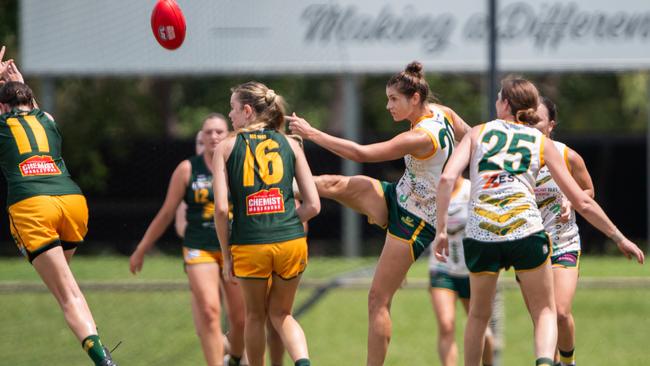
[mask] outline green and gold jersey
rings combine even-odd
[[[198,155],[188,159],[191,165],[191,175],[184,199],[187,205],[186,217],[187,223],[186,230],[184,236],[184,246],[189,248],[214,251],[215,250],[220,250],[220,246],[217,237],[213,219],[214,213],[213,177],[211,172],[206,165],[203,155]]]
[[[61,147],[62,139],[56,124],[42,110],[21,111],[15,109],[0,116],[0,167],[7,181],[8,190],[7,207],[26,198],[41,195],[56,195],[81,194],[81,190],[70,177],[62,157]]]
[[[287,139],[284,135],[274,130],[259,130],[238,133],[232,152],[227,162],[229,185],[233,207],[233,218],[231,238],[231,244],[258,244],[282,242],[305,236],[303,227],[296,213],[292,186],[295,170],[295,157]]]

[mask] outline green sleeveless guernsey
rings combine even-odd
[[[186,230],[184,236],[184,246],[189,248],[213,251],[220,250],[213,219],[214,215],[214,199],[212,182],[213,178],[212,174],[205,164],[203,155],[199,155],[188,159],[191,165],[191,175],[184,199],[187,205],[186,217],[187,223]]]
[[[233,207],[233,218],[231,238],[231,244],[253,244],[274,243],[291,240],[305,236],[304,228],[296,213],[292,184],[294,177],[295,156],[285,136],[274,130],[259,130],[254,131],[238,133],[232,152],[226,164]]]
[[[8,191],[7,206],[31,197],[41,195],[58,195],[81,194],[81,190],[72,180],[62,157],[61,148],[62,139],[56,124],[42,110],[21,111],[15,109],[0,116],[0,167],[7,181]]]

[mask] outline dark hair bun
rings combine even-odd
[[[409,74],[422,78],[424,77],[423,69],[423,65],[419,62],[417,61],[413,61],[406,66],[405,71],[406,74]]]

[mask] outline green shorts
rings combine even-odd
[[[412,260],[416,260],[427,248],[431,243],[435,237],[435,228],[424,220],[411,213],[399,205],[396,190],[396,183],[392,183],[381,181],[381,185],[388,211],[388,224],[387,231],[389,235],[409,244],[411,248]]]
[[[436,288],[447,289],[453,291],[457,293],[459,298],[466,299],[470,299],[470,284],[469,277],[466,276],[462,277],[455,277],[448,274],[444,272],[431,272],[430,275],[430,284],[431,288]]]
[[[529,270],[537,268],[546,262],[550,256],[552,251],[550,241],[548,235],[543,231],[531,235],[525,238],[517,240],[501,242],[486,242],[465,238],[463,242],[466,264],[471,273],[498,273],[500,269],[512,266],[516,271]]]

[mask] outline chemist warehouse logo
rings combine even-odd
[[[246,199],[246,212],[248,216],[255,215],[277,213],[281,213],[285,212],[283,195],[280,192],[280,188],[273,188],[269,190],[262,190],[250,195]]]
[[[25,160],[19,164],[19,169],[22,176],[37,176],[56,175],[60,175],[61,171],[51,157],[43,155],[45,156],[33,156]]]

